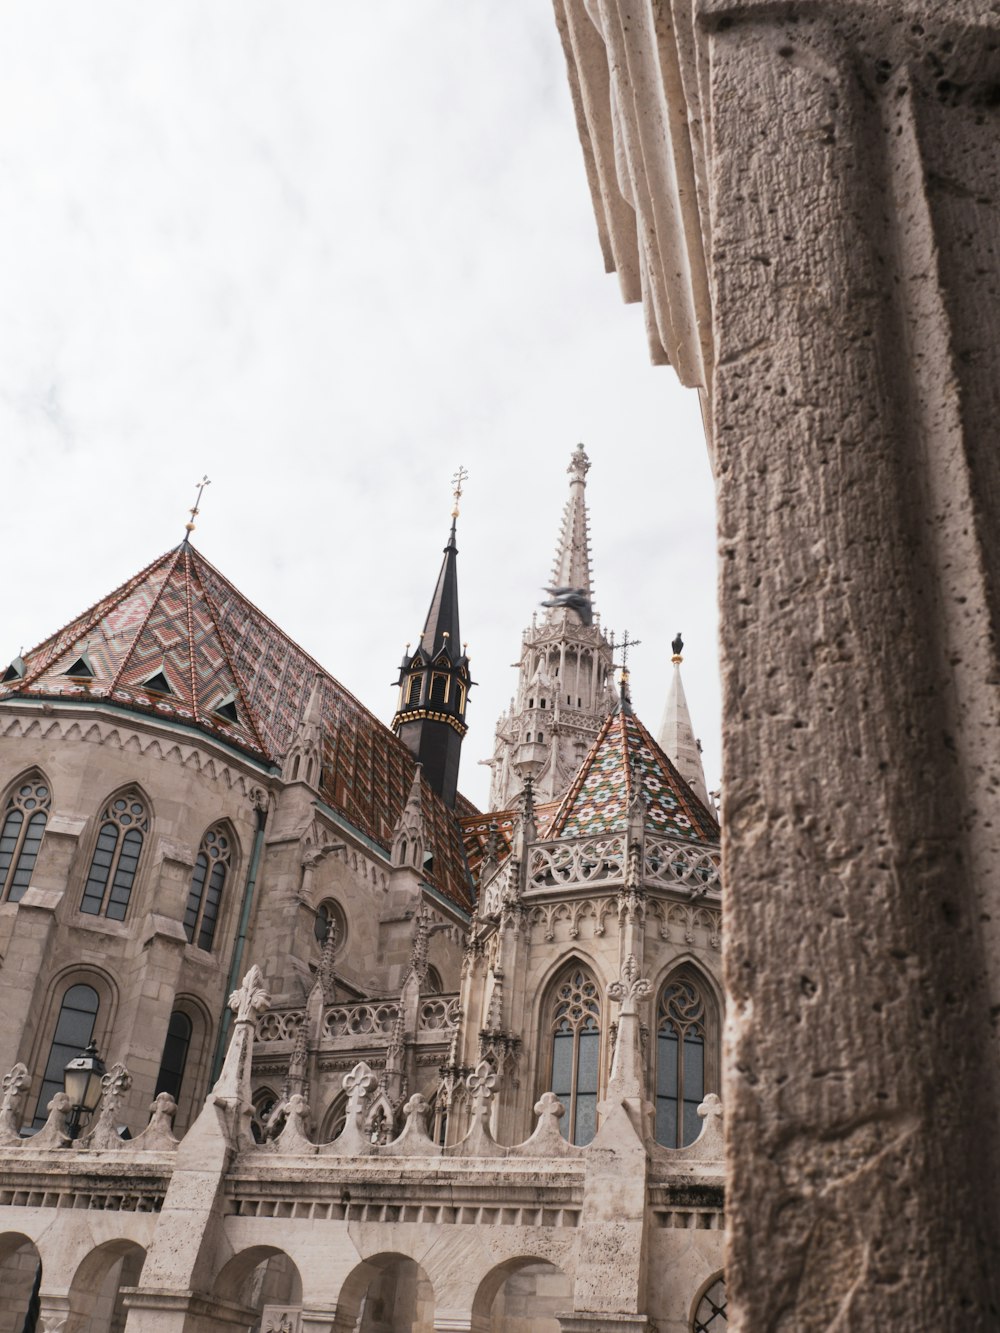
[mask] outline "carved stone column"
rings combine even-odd
[[[638,254],[649,326],[685,382],[702,386],[718,484],[725,726],[724,837],[729,1025],[727,1072],[729,1328],[775,1330],[995,1327],[1000,1299],[996,1016],[1000,1009],[1000,710],[997,626],[1000,619],[1000,298],[1000,13],[986,0],[694,0],[556,0],[601,228],[614,256]],[[609,203],[612,159],[616,185],[636,212],[630,220]],[[686,333],[692,309],[709,342]]]

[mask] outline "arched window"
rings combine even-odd
[[[225,827],[220,825],[209,829],[204,836],[195,862],[183,924],[188,941],[207,952],[212,949],[222,896],[231,861],[232,848],[230,835]]]
[[[171,1013],[153,1097],[162,1092],[168,1092],[175,1102],[179,1102],[180,1092],[191,1042],[192,1030],[192,1023],[188,1015],[178,1009]]]
[[[27,778],[18,784],[8,801],[0,834],[0,899],[18,903],[29,885],[46,823],[51,800],[48,786],[39,774]]]
[[[431,689],[430,702],[433,704],[443,704],[447,702],[448,698],[448,690],[449,680],[447,676],[439,673],[433,673],[431,680]]]
[[[329,899],[322,902],[317,908],[314,926],[314,935],[321,947],[325,942],[332,923],[336,930],[336,941],[334,945],[334,954],[339,954],[343,949],[347,935],[347,924],[345,915],[339,904],[335,900]]]
[[[80,908],[85,913],[105,916],[114,920],[123,920],[126,914],[145,834],[149,827],[148,815],[141,797],[134,791],[115,797],[105,808]]]
[[[595,1135],[599,1069],[600,1033],[600,1007],[596,982],[582,967],[575,966],[555,989],[550,1008],[551,1054],[551,1089],[563,1104],[567,1113],[559,1123],[565,1138],[576,1144],[588,1144]]]
[[[63,1071],[68,1062],[83,1051],[93,1037],[100,1003],[97,991],[90,985],[79,983],[68,988],[63,997],[44,1071],[33,1124],[36,1129],[46,1122],[48,1103],[56,1093],[63,1090]]]
[[[421,693],[422,676],[415,675],[410,678],[408,689],[407,702],[410,705],[419,704]]]
[[[426,995],[438,995],[443,993],[443,986],[440,974],[434,966],[430,965],[427,969],[423,986],[422,987],[422,993]]]
[[[656,1068],[656,1140],[667,1147],[682,1147],[693,1142],[701,1132],[702,1122],[696,1111],[705,1095],[706,1004],[703,992],[693,977],[683,974],[670,979],[661,993],[657,1014]]]
[[[698,1302],[692,1320],[692,1333],[724,1333],[727,1323],[727,1303],[724,1277],[721,1272],[711,1283]]]

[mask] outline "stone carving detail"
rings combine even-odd
[[[390,1034],[399,1011],[398,1001],[385,1001],[332,1007],[326,1011],[323,1023],[323,1037],[334,1038],[347,1035]]]
[[[20,1062],[15,1064],[2,1080],[3,1097],[0,1106],[0,1145],[23,1143],[19,1133],[25,1103],[30,1086],[31,1079],[26,1066]]]
[[[532,848],[529,859],[528,874],[530,888],[561,887],[590,884],[610,880],[624,879],[626,850],[624,836],[617,835],[603,839],[583,839],[538,844]]]
[[[172,1150],[177,1147],[178,1141],[171,1130],[178,1107],[176,1103],[169,1093],[161,1091],[150,1105],[151,1118],[146,1128],[128,1145],[131,1150],[145,1151]]]
[[[670,886],[685,885],[693,898],[708,891],[719,891],[721,887],[720,877],[721,855],[720,850],[674,842],[647,835],[644,846],[643,879],[648,884]]]
[[[270,1005],[270,996],[265,987],[262,974],[258,965],[254,964],[243,978],[242,986],[231,994],[228,1001],[230,1009],[235,1013],[237,1023],[254,1021],[257,1014],[267,1009]]]
[[[269,1305],[264,1307],[262,1314],[260,1326],[260,1333],[300,1333],[302,1316],[300,1309],[290,1307]]]
[[[341,1155],[369,1155],[373,1150],[370,1132],[365,1129],[366,1112],[370,1095],[376,1086],[377,1080],[370,1067],[363,1061],[357,1063],[343,1079],[343,1087],[348,1096],[345,1122],[341,1134],[325,1148],[326,1152]]]
[[[419,1010],[418,1031],[451,1031],[458,1027],[461,1015],[459,996],[437,996],[423,1001]]]
[[[637,1002],[650,994],[651,984],[648,979],[640,976],[637,962],[635,956],[630,954],[626,960],[619,979],[610,983],[607,991],[609,998],[620,1003],[621,1007],[620,1014],[623,1017],[637,1012]]]
[[[124,1147],[124,1142],[118,1133],[117,1124],[120,1118],[121,1103],[132,1084],[132,1077],[123,1063],[117,1062],[101,1078],[102,1095],[98,1117],[93,1129],[83,1140],[83,1146],[96,1150],[116,1150]]]
[[[267,1011],[258,1019],[256,1027],[256,1041],[263,1043],[295,1040],[299,1029],[305,1021],[305,1011],[301,1009],[278,1011]]]
[[[47,1105],[48,1117],[46,1123],[28,1142],[31,1149],[36,1150],[65,1147],[72,1143],[66,1131],[66,1120],[72,1106],[70,1099],[65,1092],[58,1091]]]

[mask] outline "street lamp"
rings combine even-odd
[[[105,1066],[98,1053],[95,1042],[92,1038],[85,1050],[66,1064],[63,1073],[64,1090],[71,1103],[70,1113],[67,1125],[69,1137],[76,1140],[81,1130],[81,1119],[85,1114],[88,1118],[95,1110],[101,1097],[102,1087],[101,1080],[106,1071]]]

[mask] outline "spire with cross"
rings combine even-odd
[[[195,504],[190,510],[190,520],[185,525],[185,543],[189,540],[191,532],[195,530],[195,519],[200,511],[200,504],[204,490],[211,482],[206,473],[201,480],[197,484],[197,494]]]

